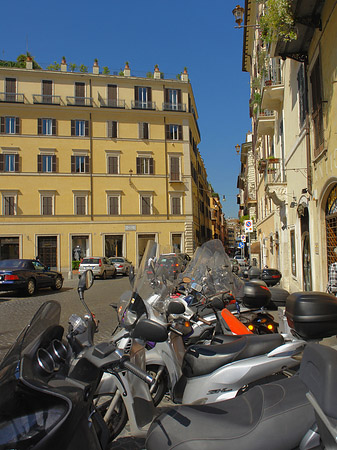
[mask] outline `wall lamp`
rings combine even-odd
[[[238,143],[235,147],[237,155],[238,154],[240,153],[240,146]]]
[[[238,28],[251,27],[258,29],[261,27],[258,25],[241,25],[242,21],[243,21],[243,17],[245,10],[244,8],[239,5],[238,5],[232,10],[233,16],[234,14],[235,22],[239,25],[234,28]]]

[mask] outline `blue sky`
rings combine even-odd
[[[232,12],[239,0],[211,0],[207,2],[199,0],[172,0],[168,2],[160,0],[125,1],[105,0],[94,2],[71,0],[60,0],[54,3],[37,0],[30,2],[18,0],[14,4],[6,1],[2,6],[2,23],[0,29],[0,59],[15,60],[18,55],[28,50],[43,68],[65,56],[68,63],[84,64],[91,69],[94,59],[98,58],[100,67],[108,66],[112,72],[123,68],[125,61],[129,61],[132,73],[140,75],[153,70],[155,63],[168,76],[177,74],[187,67],[196,100],[202,141],[198,148],[205,163],[209,181],[216,192],[227,197],[222,207],[226,217],[237,217],[238,207],[236,203],[237,179],[240,168],[239,156],[235,153],[235,144],[244,142],[246,133],[251,129],[249,114],[249,75],[242,72],[243,29],[234,29],[235,24]]]

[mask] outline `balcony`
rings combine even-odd
[[[269,110],[280,110],[282,106],[283,102],[284,94],[284,85],[282,79],[272,79],[270,80],[265,80],[264,85],[262,89],[262,98],[261,107],[264,111],[266,109]]]
[[[258,119],[257,132],[259,136],[268,135],[272,135],[274,134],[274,130],[276,117],[275,111],[265,110],[262,111],[258,113]]]
[[[162,107],[164,111],[173,111],[186,112],[186,104],[178,103],[163,103]]]
[[[103,108],[110,108],[125,109],[125,100],[109,99],[103,99],[103,98],[99,96],[100,107]]]
[[[156,108],[156,104],[155,102],[145,101],[136,100],[131,102],[131,108],[134,109],[151,110],[155,110]]]
[[[50,95],[41,95],[33,94],[33,103],[36,104],[43,104],[60,105],[61,103],[61,98],[60,96]]]
[[[15,103],[24,103],[24,94],[18,93],[11,93],[4,92],[0,93],[0,102]]]
[[[93,105],[93,98],[91,97],[72,97],[68,96],[66,97],[67,105],[70,106],[77,106],[92,107]]]

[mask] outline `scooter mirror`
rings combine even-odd
[[[170,302],[167,309],[168,314],[183,314],[185,311],[186,310],[184,305],[182,302],[175,300],[174,300]]]
[[[182,281],[185,283],[190,283],[191,281],[192,280],[188,277],[183,277]]]
[[[191,286],[191,288],[197,292],[201,292],[202,290],[202,286],[197,283],[192,283]]]
[[[226,304],[220,297],[214,297],[212,300],[211,304],[213,308],[220,311],[225,308]]]
[[[133,264],[130,268],[129,273],[129,281],[132,288],[134,284],[135,274],[134,267]]]
[[[94,279],[93,273],[91,270],[87,270],[81,275],[78,286],[78,291],[82,291],[82,292],[89,289],[93,285]]]

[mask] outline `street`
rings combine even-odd
[[[42,289],[32,297],[24,297],[20,292],[0,292],[0,362],[9,348],[14,343],[18,335],[21,331],[29,322],[42,303],[52,300],[58,301],[61,305],[61,325],[67,330],[68,319],[71,314],[75,313],[82,316],[87,312],[79,299],[77,291],[78,279],[77,277],[71,280],[65,280],[62,290],[57,292],[50,289]],[[85,292],[85,298],[89,307],[100,322],[98,334],[94,337],[96,342],[109,339],[114,328],[117,322],[117,317],[113,308],[109,305],[112,303],[117,303],[121,294],[130,289],[130,285],[128,277],[117,276],[116,279],[109,279],[105,280],[95,279],[94,283],[90,290]]]

